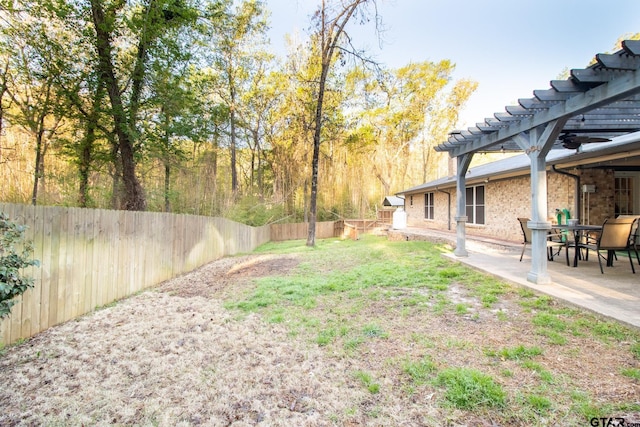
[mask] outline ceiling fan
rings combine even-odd
[[[588,143],[607,142],[611,141],[611,139],[600,137],[593,137],[582,135],[577,135],[574,133],[565,133],[561,135],[560,134],[559,139],[562,143],[563,147],[569,149],[577,149],[584,143]]]

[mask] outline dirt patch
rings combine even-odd
[[[215,297],[222,298],[226,295],[229,286],[242,287],[255,278],[274,275],[275,274],[284,275],[300,263],[299,258],[294,255],[266,255],[249,255],[237,257],[224,258],[208,264],[186,275],[164,283],[157,290],[161,292],[168,292],[178,296],[189,297],[201,296],[207,298]]]

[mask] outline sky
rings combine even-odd
[[[456,66],[453,79],[469,78],[478,82],[479,86],[460,115],[459,129],[464,129],[498,112],[504,112],[505,105],[516,105],[519,98],[532,98],[534,89],[550,89],[550,80],[556,79],[566,69],[586,67],[596,54],[620,49],[616,42],[621,36],[640,32],[640,0],[376,0],[385,30],[381,48],[372,24],[357,28],[352,34],[355,47],[365,47],[375,59],[391,68],[399,68],[412,62],[451,60]],[[266,0],[266,6],[271,12],[271,29],[269,35],[274,52],[282,56],[285,52],[285,34],[300,34],[304,36],[309,25],[309,15],[319,0]]]

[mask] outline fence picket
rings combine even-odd
[[[42,254],[39,259],[40,265],[34,277],[39,278],[40,290],[40,307],[39,324],[36,330],[32,330],[32,335],[49,328],[49,312],[51,309],[51,297],[50,262],[51,256],[52,224],[48,219],[44,207],[38,207],[38,223],[42,230],[39,246],[39,250],[37,245],[34,250]],[[36,237],[33,244],[38,245]],[[38,284],[38,280],[36,280],[36,287]]]
[[[62,208],[53,208],[48,215],[49,216],[52,230],[51,239],[51,256],[48,258],[43,257],[42,262],[48,259],[49,265],[48,266],[50,273],[50,285],[48,327],[56,325],[59,321],[59,296],[61,291],[60,280],[60,253],[62,218]],[[45,269],[48,267],[41,264],[41,268]]]

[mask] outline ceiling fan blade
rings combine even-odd
[[[578,149],[581,145],[581,143],[580,142],[572,141],[566,141],[561,145],[565,148],[570,149]]]
[[[608,142],[612,140],[602,137],[592,137],[584,135],[577,135],[574,133],[564,133],[566,134],[560,135],[559,139],[562,143],[563,147],[569,149],[575,149],[579,148],[581,144],[586,143]]]
[[[580,142],[585,143],[591,143],[606,142],[610,142],[611,140],[611,139],[600,137],[588,137],[584,140]]]

